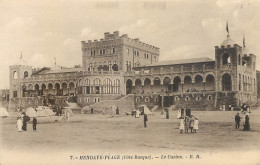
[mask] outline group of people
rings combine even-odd
[[[20,132],[25,131],[27,131],[27,122],[31,121],[30,120],[30,119],[29,115],[28,117],[24,111],[17,119],[17,126],[16,126],[18,131]],[[33,124],[33,130],[36,131],[37,120],[36,117],[33,117],[33,122],[32,120]]]
[[[199,125],[199,118],[197,116],[191,115],[191,111],[190,107],[187,106],[186,109],[182,108],[179,109],[177,113],[177,119],[178,117],[180,124],[179,122],[179,127],[180,133],[183,133],[184,129],[186,134],[187,133],[188,133],[190,128],[190,132],[193,133],[197,133],[197,132]]]
[[[239,129],[238,130],[240,129],[240,122],[242,122],[243,127],[243,131],[249,131],[250,129],[249,115],[251,112],[250,106],[243,104],[241,108],[241,115],[242,113],[241,117],[239,113],[238,112],[235,116],[235,129]]]

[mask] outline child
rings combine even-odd
[[[180,133],[183,133],[184,127],[184,120],[182,116],[180,119],[180,123],[179,130],[180,128]]]
[[[188,133],[189,128],[190,124],[189,117],[187,115],[185,118],[185,133]]]
[[[20,117],[16,118],[18,119],[17,122],[17,128],[20,133],[22,130],[22,118]]]
[[[198,117],[195,117],[194,122],[194,128],[193,126],[194,133],[196,133],[198,129],[199,121]]]
[[[33,117],[33,130],[36,131],[37,120],[36,117]]]

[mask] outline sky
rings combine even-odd
[[[111,32],[118,31],[122,34],[127,34],[131,38],[140,38],[140,41],[153,45],[160,48],[160,61],[167,60],[202,57],[208,57],[214,59],[215,46],[220,46],[221,42],[226,38],[226,23],[228,20],[230,36],[237,43],[242,46],[243,32],[245,36],[247,49],[257,56],[257,68],[260,69],[260,58],[258,58],[260,54],[260,0],[195,0],[139,1],[135,0],[131,1],[117,1],[105,0],[101,1],[79,0],[75,1],[71,0],[46,0],[42,1],[34,0],[0,0],[0,89],[4,89],[9,87],[9,66],[14,65],[22,51],[23,58],[28,64],[34,67],[53,66],[55,57],[58,65],[70,67],[77,65],[81,65],[81,41],[85,41],[104,38],[104,32]]]

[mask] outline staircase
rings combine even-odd
[[[105,113],[108,114],[115,114],[115,109],[111,108],[114,107],[118,107],[119,109],[120,114],[125,114],[125,112],[130,111],[133,106],[134,108],[134,94],[129,94],[127,95],[122,97],[116,100],[104,100],[100,102],[92,104],[91,106],[93,107],[94,111],[94,113],[101,113],[103,112],[103,108],[105,108]]]

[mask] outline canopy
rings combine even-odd
[[[1,107],[0,110],[0,116],[4,117],[9,116],[9,114],[6,109]]]
[[[46,106],[38,106],[40,107],[36,108],[37,110],[37,114],[36,112],[37,116],[53,116],[54,114],[54,113],[51,108],[50,108]]]
[[[65,109],[65,114],[70,113],[68,114],[73,115],[73,113],[70,107],[64,107]]]
[[[146,105],[141,105],[137,107],[142,107],[142,109],[144,113],[144,114],[151,115],[152,113]]]
[[[37,113],[35,109],[31,107],[29,107],[25,109],[26,115],[30,117],[36,117],[37,115]]]
[[[80,110],[82,108],[76,103],[72,103],[66,102],[66,104],[71,108],[69,109],[76,110]]]

